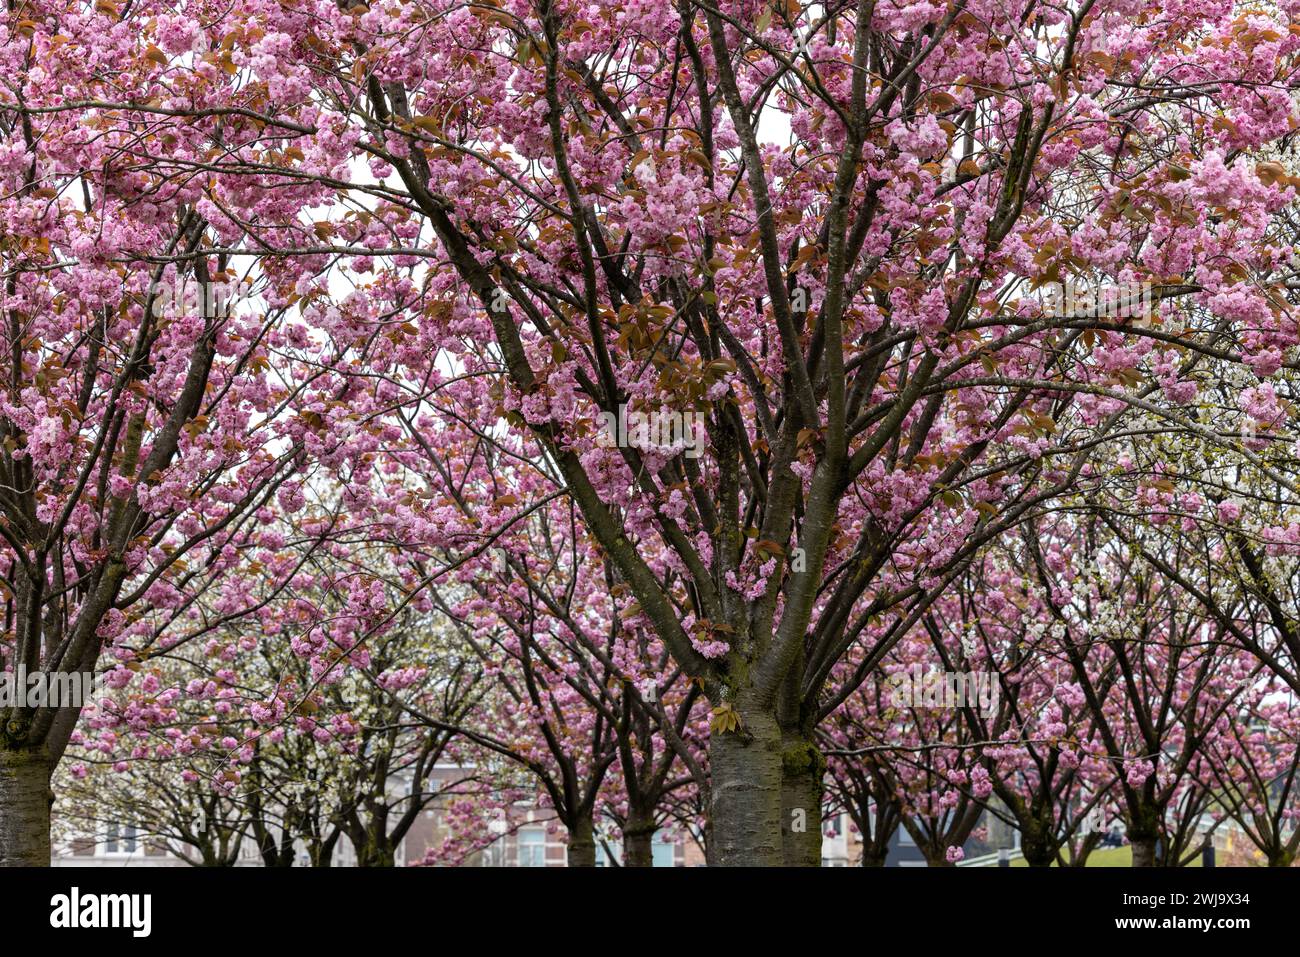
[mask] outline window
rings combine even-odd
[[[137,831],[133,825],[121,826],[116,823],[112,823],[108,825],[105,843],[105,852],[109,854],[123,853],[128,854],[134,853],[137,847]]]
[[[530,827],[521,829],[518,834],[518,867],[546,867],[545,832],[543,828],[534,828]]]
[[[656,832],[652,842],[652,867],[675,867],[675,844],[665,835],[661,832]]]
[[[596,848],[596,867],[610,867],[622,864],[622,852],[621,841],[598,841]]]

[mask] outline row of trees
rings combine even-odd
[[[1124,817],[1140,864],[1184,855],[1200,808],[1237,814],[1280,862],[1289,850],[1290,695],[1297,688],[1295,438],[1290,431],[1296,183],[1288,173],[1298,31],[1291,5],[1196,1],[1159,13],[1124,0],[895,3],[889,0],[590,3],[585,0],[382,0],[372,4],[54,1],[9,12],[0,48],[10,64],[0,97],[4,392],[0,399],[0,507],[6,666],[49,671],[111,666],[119,703],[78,728],[79,708],[42,705],[0,710],[0,864],[48,858],[49,778],[71,744],[165,776],[196,753],[230,752],[220,781],[239,794],[235,819],[274,857],[285,833],[311,833],[323,860],[333,827],[383,863],[423,788],[393,807],[373,775],[399,766],[416,778],[452,746],[542,793],[568,831],[575,864],[594,859],[599,822],[614,821],[640,858],[654,825],[686,820],[718,864],[818,864],[827,780],[880,850],[891,826],[906,826],[936,862],[960,847],[992,793],[1038,863],[1084,846],[1087,811]],[[996,710],[900,711],[884,697],[889,676],[926,664],[996,674]],[[367,756],[336,791],[313,787],[311,751],[328,746]],[[662,418],[677,428],[610,442],[605,422]],[[256,809],[240,766],[288,789]],[[1044,295],[1062,283],[1119,298]]]
[[[420,812],[436,808],[441,826],[426,863],[459,863],[503,838],[517,800],[550,809],[567,834],[570,865],[594,864],[602,842],[618,841],[626,866],[648,866],[655,832],[675,831],[715,854],[709,807],[708,739],[731,730],[638,622],[641,613],[596,560],[538,518],[533,550],[464,575],[464,584],[423,590],[418,607],[391,614],[401,590],[374,589],[380,578],[355,549],[310,582],[319,595],[336,596],[357,575],[375,590],[367,599],[392,619],[343,667],[335,645],[322,666],[309,643],[251,635],[245,625],[122,673],[122,690],[77,733],[61,787],[61,816],[73,836],[130,820],[161,845],[197,864],[232,864],[248,839],[271,867],[300,858],[326,866],[345,836],[363,865],[390,865]],[[881,865],[900,827],[934,866],[950,865],[997,820],[1017,829],[1029,865],[1084,864],[1113,822],[1123,822],[1137,866],[1187,864],[1220,826],[1232,827],[1271,866],[1290,866],[1300,842],[1295,782],[1300,724],[1286,635],[1269,620],[1248,561],[1233,562],[1222,537],[1216,545],[1185,532],[1172,541],[1159,535],[1192,501],[1125,522],[1081,499],[1043,515],[981,553],[818,731],[828,793],[791,822],[821,837],[823,817],[846,812],[861,836],[864,865]],[[297,594],[266,618],[319,630],[345,617],[334,596],[314,605]],[[510,606],[479,597],[500,592],[514,597]],[[432,777],[440,760],[452,776]]]

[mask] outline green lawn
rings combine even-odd
[[[1114,848],[1103,848],[1092,851],[1087,860],[1086,867],[1105,867],[1128,868],[1132,866],[1132,854],[1129,846]],[[1012,867],[1028,867],[1023,857],[1012,860]],[[1194,867],[1202,867],[1201,859],[1199,854],[1189,866]]]

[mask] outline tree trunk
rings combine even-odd
[[[287,833],[278,841],[274,834],[259,821],[254,821],[254,826],[256,833],[255,837],[264,868],[283,868],[292,867],[294,863],[294,850],[291,841],[285,840]]]
[[[596,862],[596,848],[592,816],[589,812],[579,816],[568,828],[567,863],[569,867],[594,867]]]
[[[1056,858],[1056,849],[1036,823],[1026,823],[1021,821],[1021,852],[1029,867],[1050,867]]]
[[[711,778],[712,863],[718,866],[780,866],[783,862],[781,815],[782,811],[782,754],[780,733],[774,716],[762,709],[736,706],[742,725],[738,730],[711,733],[709,747]]]
[[[395,849],[386,842],[367,841],[357,848],[357,866],[372,868],[395,868]]]
[[[1156,867],[1156,837],[1152,835],[1133,835],[1130,837],[1132,854],[1132,867]]]
[[[629,814],[623,830],[623,867],[653,867],[653,852],[652,847],[653,837],[656,830],[653,816],[634,811]]]
[[[259,841],[259,852],[263,861],[263,867],[274,869],[293,867],[295,855],[292,846],[285,848],[269,834],[265,840]]]
[[[28,866],[49,867],[51,858],[50,839],[50,762],[45,750],[0,750],[0,867]]]
[[[822,817],[821,813],[825,768],[825,759],[814,742],[807,737],[785,732],[782,743],[782,818],[783,862],[788,867],[820,867],[822,856]]]
[[[328,837],[322,840],[318,840],[308,845],[308,854],[313,868],[332,868],[332,858],[341,832],[335,829]]]

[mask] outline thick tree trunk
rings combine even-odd
[[[395,867],[397,845],[387,833],[385,817],[377,816],[364,819],[358,815],[351,819],[347,834],[353,845],[357,866],[368,868],[388,868]]]
[[[233,868],[236,863],[237,855],[232,855],[207,843],[200,849],[201,861],[200,866],[204,868]]]
[[[357,867],[390,868],[395,867],[395,849],[386,843],[368,842],[357,849]]]
[[[782,816],[783,864],[795,867],[820,867],[822,855],[821,811],[825,769],[825,759],[816,745],[810,738],[786,732],[782,737]]]
[[[860,866],[867,868],[884,868],[886,861],[886,854],[867,849],[863,853]]]
[[[287,844],[277,841],[273,834],[264,831],[257,840],[260,855],[266,868],[288,868],[294,865],[294,851],[291,841]]]
[[[1156,867],[1156,837],[1144,835],[1131,835],[1132,867]]]
[[[332,868],[332,858],[341,832],[335,830],[331,835],[323,840],[319,840],[308,846],[308,854],[313,868]]]
[[[1127,835],[1131,845],[1132,867],[1154,867],[1159,866],[1158,842],[1162,817],[1161,809],[1150,801],[1150,794],[1146,793],[1143,800],[1137,802],[1127,821]]]
[[[1037,826],[1022,823],[1021,836],[1021,852],[1029,867],[1050,867],[1056,858],[1056,849]]]
[[[594,867],[596,862],[596,847],[592,815],[588,813],[578,817],[568,828],[567,863],[569,867]]]
[[[48,867],[50,863],[50,762],[45,750],[0,750],[0,867],[27,866]]]
[[[652,847],[653,837],[656,829],[653,816],[634,811],[630,812],[623,830],[623,866],[628,867],[653,867],[653,851]]]
[[[710,735],[709,751],[711,778],[712,863],[718,866],[780,866],[783,862],[781,817],[782,811],[782,754],[780,733],[774,716],[762,709],[736,706],[743,725],[738,729]]]

